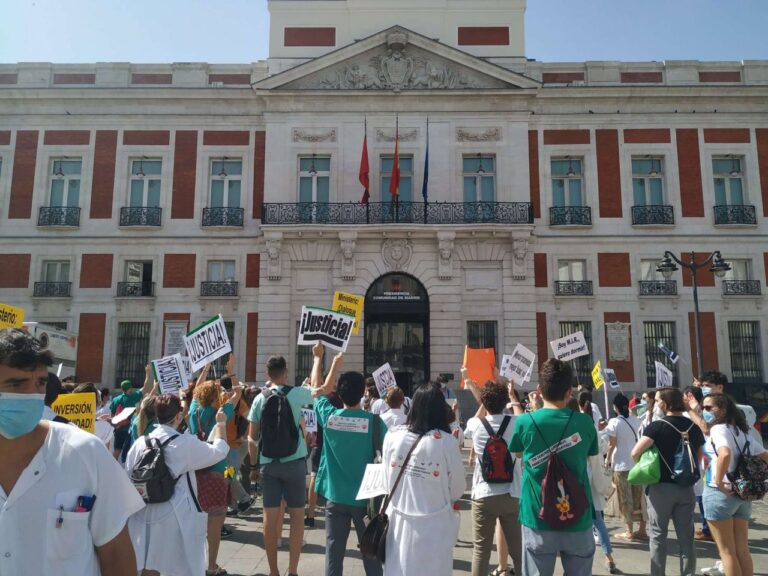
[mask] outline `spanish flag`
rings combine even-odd
[[[395,148],[389,190],[392,202],[394,203],[398,202],[400,179],[399,154],[399,121],[396,119]]]

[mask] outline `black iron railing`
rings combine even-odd
[[[723,295],[761,295],[761,284],[759,280],[723,280]]]
[[[214,208],[203,208],[202,219],[202,227],[243,227],[244,208],[216,207]]]
[[[745,225],[756,225],[756,211],[754,205],[719,205],[714,207],[716,225],[734,225],[738,224]]]
[[[120,217],[119,226],[157,227],[161,226],[162,207],[122,207],[120,213]]]
[[[401,201],[397,203],[320,203],[307,202],[303,203],[267,203],[263,205],[262,223],[266,225],[315,224],[351,225],[356,224],[473,224],[480,223],[503,224],[533,224],[532,204],[525,202],[438,202],[430,203]]]
[[[632,225],[674,225],[674,210],[672,206],[660,205],[650,205],[645,206],[632,206]]]
[[[154,282],[118,282],[117,289],[117,297],[153,297],[155,284]]]
[[[677,282],[674,280],[660,280],[656,281],[640,281],[640,296],[672,296],[677,295]]]
[[[80,211],[80,207],[48,207],[44,206],[40,208],[38,220],[38,226],[58,226],[79,227]]]
[[[574,206],[572,207],[550,207],[550,226],[575,225],[592,225],[591,208],[587,206]]]
[[[593,295],[593,290],[592,281],[555,281],[555,295],[562,296],[589,296]]]
[[[33,297],[71,297],[71,282],[34,282]]]
[[[201,283],[201,296],[212,297],[234,297],[238,295],[238,282],[228,281],[206,281]]]

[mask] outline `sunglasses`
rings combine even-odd
[[[704,405],[703,408],[703,410],[708,411],[710,411],[714,409],[716,407],[712,405]]]

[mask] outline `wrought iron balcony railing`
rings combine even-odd
[[[263,209],[262,223],[266,225],[318,224],[348,225],[363,224],[532,224],[533,220],[532,204],[525,202],[409,202],[401,201],[395,204],[386,202],[365,204],[359,203],[264,203]]]
[[[761,295],[761,284],[759,280],[723,280],[723,295]]]
[[[34,282],[33,297],[71,297],[71,282]]]
[[[201,283],[201,296],[208,297],[236,297],[238,294],[238,282],[230,281],[206,281]]]
[[[244,208],[216,207],[214,208],[203,208],[202,219],[202,227],[243,227]]]
[[[656,281],[640,281],[640,296],[673,296],[677,295],[677,282],[674,280],[660,280]]]
[[[576,225],[587,226],[592,225],[591,208],[587,206],[574,206],[570,207],[550,207],[550,226]]]
[[[117,289],[117,297],[153,297],[155,284],[154,282],[118,282]]]
[[[593,290],[592,281],[555,281],[555,295],[560,296],[593,296]]]
[[[119,225],[125,227],[135,226],[140,227],[157,227],[161,226],[162,207],[122,207],[120,213],[120,218]]]
[[[754,205],[719,205],[714,207],[716,225],[756,225],[756,211]]]
[[[38,226],[45,227],[79,227],[80,211],[80,207],[64,207],[44,206],[39,209]]]
[[[674,210],[672,206],[660,205],[648,205],[644,206],[632,206],[632,225],[674,225]]]

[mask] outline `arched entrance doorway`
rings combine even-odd
[[[391,273],[380,277],[371,285],[366,294],[364,310],[365,332],[364,368],[366,374],[370,374],[384,363],[389,362],[399,385],[409,397],[415,388],[429,378],[429,303],[427,291],[420,282],[413,277],[403,273]]]

